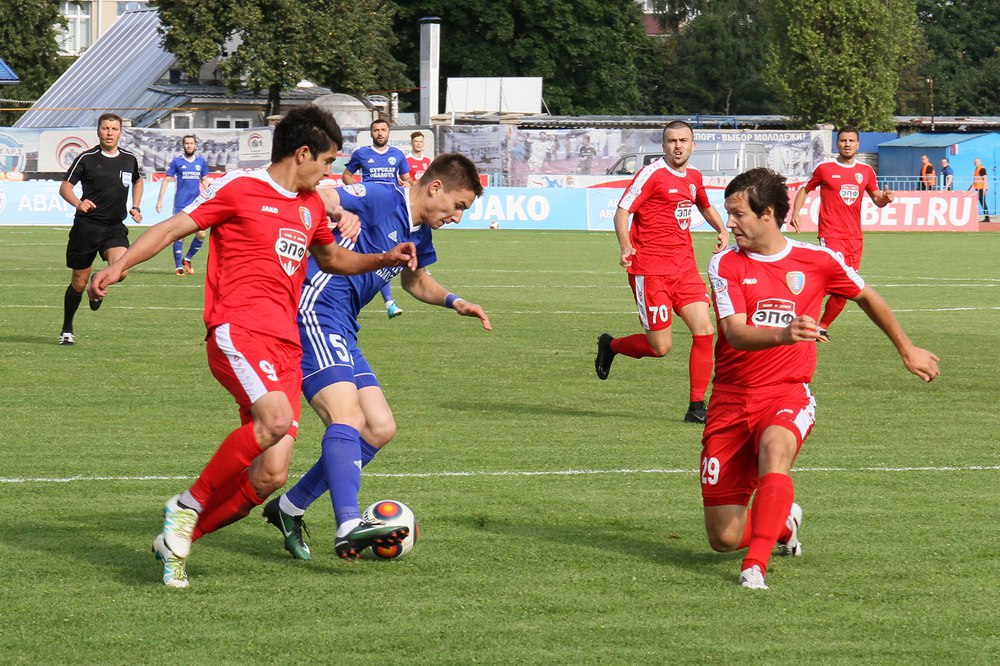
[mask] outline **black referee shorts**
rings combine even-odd
[[[91,267],[97,255],[102,254],[109,249],[119,247],[129,247],[127,227],[122,223],[107,224],[99,223],[75,217],[70,233],[66,253],[66,264],[68,268],[75,270],[83,270]]]

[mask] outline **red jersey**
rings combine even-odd
[[[756,327],[785,328],[796,316],[807,315],[819,322],[821,304],[825,295],[834,294],[850,299],[857,296],[864,287],[864,280],[833,251],[815,245],[788,239],[786,249],[775,255],[760,255],[732,247],[712,257],[708,270],[717,320],[741,313],[746,315],[747,324]],[[715,351],[715,371],[713,387],[734,390],[788,383],[810,383],[815,370],[817,353],[815,343],[805,342],[754,351],[737,351],[728,342],[720,326]]]
[[[290,192],[274,182],[265,169],[233,172],[213,183],[203,196],[184,209],[201,229],[212,228],[210,251],[207,265],[204,320],[209,331],[222,323],[230,323],[300,345],[296,318],[297,307],[306,271],[307,247],[314,245],[332,244],[334,240],[322,200],[316,192]]]
[[[628,269],[629,274],[646,275],[672,275],[698,269],[689,230],[693,207],[706,208],[710,205],[703,183],[701,172],[689,165],[684,173],[671,169],[661,157],[642,168],[635,176],[619,201],[618,207],[633,213],[629,239],[636,252]]]
[[[411,154],[407,154],[406,159],[410,168],[410,172],[411,176],[414,181],[419,180],[429,167],[431,162],[430,157],[416,158]]]
[[[807,191],[820,187],[819,238],[862,238],[861,215],[864,193],[878,190],[876,175],[869,165],[857,162],[848,167],[835,160],[820,164],[805,187]]]

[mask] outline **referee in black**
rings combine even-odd
[[[133,153],[119,147],[122,131],[122,119],[117,115],[105,112],[98,120],[98,145],[81,153],[70,166],[59,189],[60,196],[76,209],[66,251],[67,267],[72,270],[72,278],[64,297],[64,318],[59,345],[74,345],[73,320],[90,277],[93,263],[98,254],[109,263],[121,256],[129,246],[128,231],[124,221],[129,214],[136,223],[141,223],[142,217],[139,207],[143,191],[143,180],[138,161]],[[90,300],[90,308],[95,311],[101,306],[101,299]],[[74,192],[74,185],[82,183],[82,196],[78,198]],[[131,204],[128,202],[131,185]]]

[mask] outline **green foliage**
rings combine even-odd
[[[763,9],[764,0],[718,0],[699,3],[701,9],[679,31],[676,37],[676,62],[660,74],[673,88],[670,94],[679,109],[687,113],[738,114],[774,114],[778,110],[776,97],[763,80],[766,51],[760,47],[767,41],[767,16]]]
[[[0,56],[14,71],[21,81],[18,85],[0,87],[0,97],[30,101],[37,100],[70,64],[70,60],[59,55],[58,35],[65,22],[59,11],[59,4],[50,0],[17,0],[0,2]],[[0,126],[10,125],[20,116],[22,112],[0,112]],[[0,102],[0,107],[8,107],[7,103]]]
[[[696,469],[701,429],[680,421],[687,403],[687,330],[676,326],[674,350],[665,359],[618,359],[605,383],[592,373],[596,334],[637,332],[639,326],[611,232],[436,231],[439,262],[432,270],[441,283],[488,308],[495,331],[397,292],[406,315],[389,322],[379,301],[362,313],[361,344],[384,387],[400,430],[395,439],[364,471],[363,503],[390,496],[409,503],[422,525],[414,553],[399,562],[340,562],[332,554],[334,527],[326,496],[308,514],[314,561],[292,562],[257,508],[249,518],[195,543],[189,566],[190,590],[163,589],[148,545],[161,525],[162,501],[188,484],[238,419],[234,402],[207,371],[201,317],[204,275],[177,279],[169,251],[131,271],[96,314],[84,306],[76,318],[77,345],[55,345],[69,270],[64,267],[65,229],[1,228],[0,263],[9,268],[0,287],[2,317],[0,465],[0,578],[6,622],[0,637],[3,664],[221,664],[405,662],[415,664],[994,664],[1000,651],[995,598],[1000,581],[996,518],[999,447],[994,353],[1000,346],[995,307],[1000,233],[867,233],[864,274],[892,305],[914,341],[941,355],[943,376],[928,386],[906,372],[889,342],[853,304],[837,319],[835,341],[822,347],[815,383],[819,421],[796,462],[796,499],[805,507],[803,558],[772,560],[766,593],[742,590],[735,584],[741,554],[712,554],[705,541]],[[291,478],[304,473],[318,454],[323,425],[304,404]],[[711,234],[694,235],[701,267],[711,254]]]
[[[915,0],[833,0],[819,4],[810,0],[765,0],[765,7],[770,17],[771,36],[765,78],[780,95],[784,112],[805,128],[819,123],[852,124],[866,130],[891,130],[894,126],[895,95],[899,81],[899,73],[907,63],[915,37]]]
[[[510,76],[544,77],[543,97],[552,114],[634,114],[642,102],[637,82],[642,51],[654,46],[642,30],[638,5],[632,0],[589,0],[574,2],[567,0],[517,0],[501,3],[484,0],[429,0],[418,7],[402,5],[396,27],[397,34],[404,35],[401,50],[414,79],[419,66],[418,21],[421,17],[436,15],[442,18],[441,68],[443,77]]]
[[[306,79],[338,91],[356,93],[401,87],[410,84],[388,49],[396,42],[390,26],[397,7],[387,0],[337,1],[305,3],[295,0],[158,0],[157,4],[164,27],[164,46],[179,57],[183,69],[194,76],[203,63],[225,56],[218,68],[229,89],[248,88],[255,91],[268,90],[274,104],[281,89]]]
[[[1000,115],[1000,42],[1000,4],[992,0],[965,0],[958,2],[947,0],[917,0],[917,16],[926,40],[926,62],[920,74],[934,79],[936,113],[946,115]]]

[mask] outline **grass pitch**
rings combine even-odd
[[[196,257],[196,277],[176,277],[167,252],[132,272],[95,315],[84,304],[76,320],[77,345],[59,348],[66,229],[3,228],[0,288],[0,404],[5,421],[0,432],[0,596],[0,661],[7,663],[406,663],[430,664],[709,663],[995,663],[1000,649],[998,494],[1000,426],[994,399],[1000,332],[1000,234],[867,234],[863,274],[888,300],[914,341],[940,354],[943,376],[928,386],[906,372],[889,342],[853,304],[836,322],[817,371],[818,423],[792,474],[804,511],[804,558],[773,560],[764,594],[736,586],[740,554],[714,555],[705,543],[696,470],[701,428],[685,424],[687,330],[677,328],[674,352],[663,360],[617,358],[608,382],[597,381],[592,368],[596,336],[639,330],[611,233],[447,231],[438,234],[436,277],[451,290],[488,308],[495,330],[486,334],[477,322],[412,300],[394,284],[404,316],[390,322],[377,302],[363,314],[361,341],[395,411],[400,434],[365,471],[361,504],[391,496],[412,506],[422,533],[413,553],[402,561],[345,563],[332,555],[334,524],[325,498],[308,513],[314,562],[293,562],[259,512],[197,543],[189,562],[190,589],[165,589],[149,549],[165,498],[187,486],[237,419],[231,398],[214,382],[206,366],[201,318],[204,253]],[[318,455],[321,424],[306,406],[292,476],[303,473]],[[701,265],[707,262],[712,238],[695,237]]]

